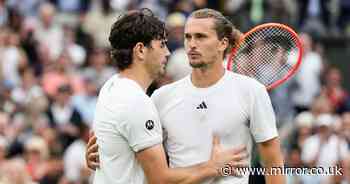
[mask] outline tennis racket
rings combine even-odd
[[[301,63],[303,50],[301,42],[296,32],[288,26],[277,23],[267,23],[255,27],[241,37],[238,43],[232,50],[229,56],[227,64],[227,69],[240,74],[254,78],[266,86],[267,90],[270,90],[277,87],[291,77],[298,69]]]

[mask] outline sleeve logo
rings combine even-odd
[[[152,130],[154,127],[154,122],[151,120],[147,120],[145,124],[145,125],[148,130]]]

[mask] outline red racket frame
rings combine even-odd
[[[268,86],[266,86],[267,90],[270,90],[275,88],[284,82],[288,79],[296,72],[299,67],[301,63],[303,52],[303,50],[302,45],[297,33],[291,28],[283,24],[277,23],[266,23],[257,26],[252,29],[243,35],[239,40],[238,44],[233,48],[232,48],[231,52],[229,56],[229,59],[227,63],[227,69],[231,71],[234,64],[233,58],[236,54],[238,49],[242,42],[243,44],[245,39],[245,38],[255,32],[268,27],[277,27],[282,28],[286,30],[292,34],[296,39],[296,44],[299,50],[299,54],[297,60],[297,62],[289,72],[282,78],[274,82]]]

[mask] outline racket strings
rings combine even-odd
[[[272,27],[267,27],[254,32],[246,37],[243,42],[239,47],[235,55],[233,63],[235,63],[233,67],[233,71],[242,74],[249,76],[256,79],[265,85],[268,86],[275,82],[279,80],[289,72],[293,68],[296,63],[292,63],[293,59],[293,53],[297,53],[298,48],[296,43],[297,41],[294,35],[293,35],[288,31],[282,28],[277,27],[271,28]]]

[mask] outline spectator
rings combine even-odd
[[[36,136],[34,136],[25,142],[25,152],[26,166],[27,170],[33,181],[37,181],[41,179],[44,175],[45,169],[45,163],[47,160],[49,155],[49,151],[48,146],[44,139],[41,139],[43,138]]]
[[[184,48],[182,47],[183,48],[178,48],[178,49],[174,51],[170,57],[166,67],[166,75],[171,78],[172,81],[176,81],[183,78],[188,75],[190,74],[191,70],[186,52]]]
[[[318,117],[316,121],[316,125],[318,129],[317,133],[306,140],[303,146],[302,151],[302,159],[306,166],[311,167],[319,167],[328,168],[333,167],[342,162],[346,158],[349,153],[349,150],[346,143],[336,135],[332,133],[332,127],[334,124],[334,117],[329,114],[323,114]],[[317,183],[325,183],[329,184],[333,183],[332,177],[325,175],[304,175],[303,178],[303,182],[308,184]]]
[[[81,114],[84,121],[87,125],[92,126],[95,109],[95,108],[97,101],[97,97],[98,91],[97,82],[92,78],[86,77],[84,81],[85,89],[85,93],[80,94],[73,96],[73,97],[72,101],[74,106]]]
[[[295,1],[281,0],[268,0],[268,6],[266,9],[266,14],[264,20],[264,22],[277,22],[282,23],[288,25],[292,25],[293,21],[293,18],[296,12],[296,5]]]
[[[296,148],[292,148],[287,155],[286,162],[286,166],[290,168],[302,168],[303,166],[300,156],[300,149]],[[287,184],[302,184],[302,180],[300,175],[288,174],[286,178],[287,178]]]
[[[167,18],[166,23],[169,28],[170,31],[168,39],[169,39],[169,49],[173,51],[170,57],[166,67],[166,77],[168,77],[170,81],[176,81],[190,74],[191,68],[189,64],[186,52],[183,46],[183,37],[184,31],[185,17],[182,13],[177,12],[170,14]]]
[[[184,31],[184,27],[186,19],[185,15],[181,14],[183,13],[176,12],[169,15],[166,20],[166,24],[168,28],[169,32],[168,39],[168,47],[170,51],[173,51],[179,48],[183,48],[184,38],[183,40]]]
[[[8,19],[8,11],[6,7],[5,0],[0,0],[0,26],[4,26],[7,23]]]
[[[328,70],[325,74],[325,83],[322,89],[321,93],[327,97],[332,104],[332,105],[335,109],[335,110],[339,112],[341,107],[344,105],[346,98],[348,98],[348,94],[345,90],[342,85],[342,76],[338,68],[333,67],[328,69]]]
[[[311,37],[305,33],[301,33],[300,36],[303,45],[304,53],[301,65],[295,77],[297,87],[292,94],[292,99],[297,113],[304,111],[309,109],[314,99],[320,92],[320,75],[322,71],[323,67],[320,56],[316,53],[312,51],[313,42]]]
[[[298,24],[302,31],[315,33],[316,35],[321,36],[325,36],[328,30],[327,30],[330,26],[330,12],[327,5],[328,5],[329,0],[298,0],[299,10],[299,19]]]
[[[2,56],[0,62],[4,79],[5,80],[11,85],[15,87],[20,85],[20,76],[18,71],[22,68],[24,68],[27,64],[27,59],[25,54],[21,48],[19,46],[20,42],[19,37],[19,35],[10,31],[11,30],[6,30],[5,46],[4,47],[2,52]]]
[[[333,113],[335,112],[334,108],[329,100],[329,99],[322,95],[321,95],[317,97],[316,97],[312,103],[311,108],[309,112],[311,112],[314,117],[317,118],[319,115],[324,114],[328,114]]]
[[[34,182],[33,182],[30,177],[25,167],[25,163],[24,160],[20,159],[12,159],[2,165],[0,165],[0,183],[3,184],[38,184]]]
[[[12,115],[16,112],[18,108],[14,101],[12,100],[11,95],[11,91],[12,91],[14,87],[8,82],[6,81],[2,81],[3,83],[1,84],[0,82],[0,105],[1,109],[0,111],[3,111],[11,115]]]
[[[41,184],[61,184],[62,180],[64,180],[63,175],[64,170],[63,168],[64,164],[63,163],[62,157],[61,155],[51,154],[48,161],[45,164],[45,174],[42,178],[38,183]]]
[[[71,101],[72,91],[71,87],[68,85],[63,85],[59,87],[51,105],[47,111],[47,113],[51,127],[57,129],[59,133],[59,138],[62,143],[64,150],[77,138],[78,134],[78,128],[83,122],[81,114],[77,110],[73,105]]]
[[[101,48],[105,48],[109,47],[108,38],[109,33],[111,25],[113,24],[116,18],[120,15],[121,11],[121,10],[114,11],[111,6],[110,1],[111,0],[102,0],[100,1],[96,1],[95,6],[92,7],[91,11],[89,11],[86,15],[84,26],[84,30],[86,31],[93,36],[97,47]]]
[[[307,140],[312,134],[312,129],[314,125],[314,122],[316,118],[309,112],[303,112],[299,114],[298,114],[295,119],[296,128],[295,133],[292,138],[292,140],[290,146],[291,148],[289,149],[296,149],[301,150],[303,147],[306,139]]]
[[[34,75],[34,71],[30,68],[26,68],[21,70],[20,71],[21,84],[13,89],[11,93],[11,96],[14,101],[15,102],[19,105],[24,106],[34,100],[38,100],[40,98],[45,98],[43,92],[41,88],[38,84]]]
[[[83,75],[88,78],[92,78],[96,80],[98,89],[101,88],[104,83],[109,78],[114,74],[116,73],[115,69],[114,69],[107,65],[108,59],[107,55],[105,50],[101,49],[95,49],[89,58],[89,67],[87,68],[83,71]]]
[[[167,1],[161,0],[142,0],[137,8],[137,9],[144,8],[148,8],[152,10],[156,16],[163,20],[165,19],[168,12],[167,8],[164,7],[167,7]],[[192,2],[195,2],[197,0],[192,0]]]
[[[348,79],[341,75],[338,69],[334,67],[340,60],[334,61],[338,44],[347,43],[346,34],[349,28],[349,0],[307,0],[303,1],[275,0],[233,0],[222,2],[211,0],[101,0],[0,0],[0,168],[0,183],[15,184],[21,180],[31,182],[31,175],[39,184],[74,184],[89,183],[86,179],[89,173],[82,169],[83,173],[77,171],[82,168],[81,151],[85,143],[79,133],[80,125],[91,126],[98,90],[108,78],[118,72],[109,65],[108,36],[111,24],[126,10],[142,7],[150,7],[166,20],[169,30],[168,43],[172,53],[166,66],[166,76],[155,81],[147,91],[147,95],[163,85],[180,79],[189,74],[190,69],[183,45],[183,28],[186,17],[195,9],[202,7],[210,7],[224,10],[242,32],[248,31],[253,25],[265,22],[279,22],[294,26],[297,31],[310,31],[321,37],[315,37],[315,46],[309,34],[300,34],[305,51],[302,64],[296,76],[287,83],[270,92],[270,96],[279,122],[279,132],[283,144],[286,148],[286,165],[292,167],[310,166],[310,163],[303,163],[308,156],[314,156],[322,133],[318,129],[331,129],[327,126],[320,126],[317,120],[325,114],[338,113],[342,118],[342,124],[333,123],[336,128],[320,148],[319,159],[314,165],[324,163],[322,159],[332,157],[332,164],[348,163],[340,166],[348,169],[348,184],[350,180],[350,156],[346,157],[347,162],[339,161],[337,153],[342,151],[334,150],[325,156],[326,149],[332,149],[333,140],[341,140],[350,147],[350,134],[348,128],[350,105],[350,96],[345,88]],[[34,139],[45,144],[49,152],[45,158],[41,156],[39,146],[29,146]],[[26,170],[19,178],[8,178],[14,170],[15,164],[19,171],[27,165],[30,170]],[[306,178],[289,175],[287,183],[300,184]],[[338,40],[334,39],[328,32],[333,29],[333,23],[340,32]],[[70,171],[65,171],[70,164],[74,165],[73,178]],[[345,178],[332,178],[333,183],[339,182]],[[328,58],[333,65],[330,69],[327,65]],[[323,84],[320,88],[320,76]]]
[[[63,32],[63,28],[55,22],[56,9],[53,5],[48,3],[43,3],[45,4],[40,5],[39,14],[40,12],[40,17],[39,21],[35,27],[35,36],[36,40],[38,40],[40,45],[48,48],[49,53],[48,53],[51,60],[54,60],[58,58],[63,49],[63,39],[64,37]]]
[[[61,54],[56,63],[54,63],[48,66],[42,77],[42,86],[45,92],[51,97],[54,95],[58,87],[64,84],[68,84],[72,87],[74,95],[83,92],[83,82],[78,72],[76,67],[72,66],[71,60],[68,54],[64,52],[64,53]]]
[[[89,169],[87,167],[85,163],[85,156],[86,145],[88,141],[89,137],[89,128],[86,124],[82,124],[79,128],[79,139],[75,140],[67,149],[64,154],[64,166],[65,176],[69,182],[76,183],[84,183],[89,181],[89,177],[91,173]]]

